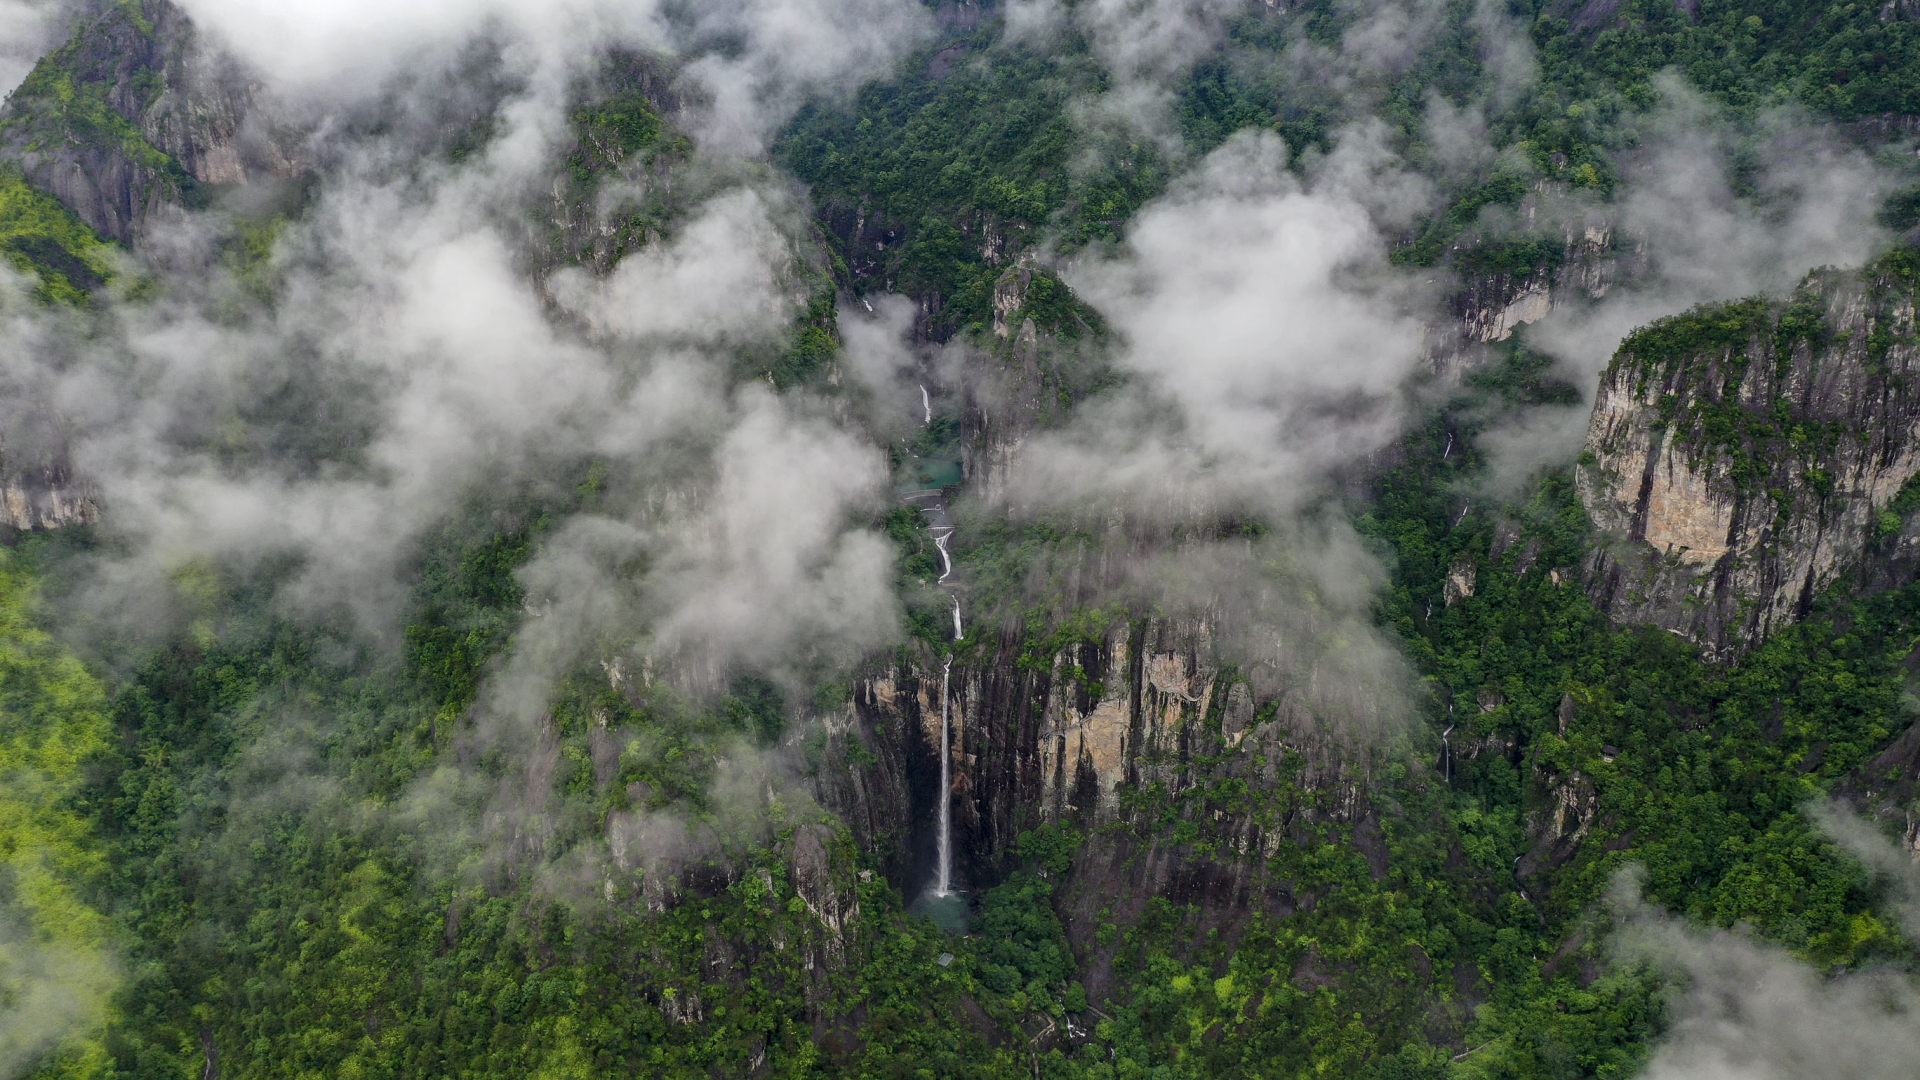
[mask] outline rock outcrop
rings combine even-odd
[[[98,508],[91,491],[73,475],[63,461],[40,463],[27,467],[18,467],[0,456],[0,537],[9,531],[28,531],[91,523],[97,519]]]
[[[1653,324],[1625,340],[1600,385],[1577,480],[1583,501],[1605,536],[1586,566],[1591,596],[1616,620],[1654,623],[1702,644],[1710,656],[1730,658],[1805,613],[1815,593],[1860,561],[1878,537],[1900,532],[1906,504],[1898,498],[1920,465],[1920,339],[1916,339],[1915,302],[1920,257],[1902,251],[1859,273],[1815,272],[1789,301],[1748,300],[1694,311]]]
[[[61,422],[52,408],[15,385],[7,385],[7,398],[0,401],[0,540],[12,533],[91,523],[99,518],[95,490],[76,473]]]
[[[10,529],[25,532],[39,528],[59,528],[65,525],[87,525],[100,517],[100,509],[84,485],[60,467],[14,471],[0,464],[0,535]]]
[[[272,132],[259,116],[257,83],[234,59],[204,45],[187,16],[169,0],[140,0],[136,3],[103,4],[81,21],[69,42],[42,60],[0,112],[0,156],[16,161],[30,182],[58,198],[101,235],[122,242],[132,242],[148,222],[171,208],[197,204],[213,189],[262,178],[292,176],[300,167],[294,141]]]
[[[1485,346],[1508,339],[1519,326],[1541,320],[1556,309],[1601,299],[1620,281],[1638,273],[1642,254],[1603,218],[1554,224],[1542,220],[1541,199],[1551,193],[1544,183],[1526,195],[1514,212],[1519,226],[1527,231],[1522,240],[1492,242],[1476,239],[1455,243],[1444,258],[1460,282],[1427,328],[1425,346],[1428,365],[1441,377],[1456,378],[1478,366],[1486,353]]]
[[[1350,822],[1366,816],[1366,799],[1352,768],[1357,752],[1336,745],[1298,689],[1262,693],[1216,655],[1215,629],[1204,617],[1116,619],[1101,632],[1067,642],[1036,663],[1032,641],[1017,627],[1002,632],[991,648],[955,663],[945,682],[951,729],[952,818],[962,882],[993,881],[1024,830],[1051,823],[1091,830],[1137,817],[1133,797],[1150,791],[1152,803],[1186,802],[1219,786],[1295,784],[1313,792],[1314,811],[1300,818]],[[881,853],[908,884],[924,878],[936,812],[942,673],[938,664],[906,663],[875,673],[856,686],[849,718],[829,725],[837,760],[820,801],[847,821],[864,846]],[[1290,822],[1243,819],[1218,807],[1207,812],[1204,831],[1224,858],[1259,860],[1288,839]],[[846,756],[836,748],[842,740],[856,740],[861,748]],[[865,760],[864,768],[844,769],[847,756]]]

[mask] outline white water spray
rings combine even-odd
[[[951,781],[950,721],[949,698],[952,657],[950,654],[943,664],[941,699],[940,766],[940,782],[939,829],[937,845],[938,861],[936,895],[942,897],[951,895],[951,825],[950,821]],[[956,594],[953,598],[954,639],[956,643],[964,639],[959,598]]]
[[[939,583],[944,583],[951,574],[952,566],[947,544],[952,534],[952,529],[948,528],[934,538],[937,549],[942,559],[943,569],[938,579]]]
[[[937,874],[933,892],[937,898],[952,896],[952,849],[951,826],[952,770],[952,721],[950,701],[952,657],[950,653],[943,663],[940,706],[937,860]],[[942,567],[938,583],[945,584],[954,572],[949,543],[955,531],[949,520],[939,491],[924,491],[907,496],[907,501],[929,500],[918,508],[928,519],[928,530],[941,557]],[[953,642],[964,641],[964,628],[959,596],[952,593]],[[930,393],[921,383],[923,421],[930,426],[932,419]]]
[[[951,896],[951,859],[950,814],[951,788],[949,739],[950,726],[948,698],[952,659],[950,655],[944,663],[941,695],[940,770],[937,852],[937,877],[935,892],[938,897]]]

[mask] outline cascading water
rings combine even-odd
[[[948,697],[952,659],[949,655],[944,664],[941,696],[940,767],[940,797],[938,817],[936,897],[951,896],[951,842],[950,813],[951,789],[949,741],[950,729]]]
[[[943,662],[940,696],[940,725],[937,751],[939,766],[936,849],[937,861],[934,885],[915,907],[951,932],[965,931],[967,919],[964,900],[955,893],[953,885],[951,804],[953,780],[952,765],[953,716],[950,699],[953,658],[950,653]],[[903,497],[918,509],[942,561],[937,585],[948,588],[952,606],[953,642],[964,641],[964,625],[959,595],[951,590],[954,565],[949,543],[955,531],[940,491],[931,489],[912,492]],[[924,384],[920,385],[923,422],[930,427],[933,419],[930,394]]]
[[[952,658],[951,653],[944,662],[941,697],[940,768],[940,800],[938,816],[938,861],[936,895],[943,897],[951,895],[951,824],[950,819],[951,785],[950,720],[949,697]],[[954,642],[960,642],[964,636],[958,595],[953,598]]]

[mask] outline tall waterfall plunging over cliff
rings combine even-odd
[[[936,900],[953,897],[952,858],[952,711],[950,703],[953,658],[950,652],[943,662],[939,704],[940,722],[937,750],[939,769],[936,846],[937,858],[935,878],[931,893]],[[964,641],[964,627],[960,599],[951,582],[954,567],[950,545],[955,529],[940,488],[924,487],[904,494],[903,499],[917,509],[941,559],[941,569],[936,585],[948,589],[952,607],[953,642]],[[923,424],[931,429],[934,420],[930,394],[925,384],[918,386],[920,393]],[[923,473],[920,483],[928,483],[928,477]]]
[[[943,666],[941,697],[941,724],[939,754],[940,772],[937,848],[937,868],[935,895],[941,897],[951,896],[951,804],[950,715],[948,702],[952,659],[949,655]]]
[[[938,845],[938,862],[936,895],[944,897],[951,894],[951,787],[950,712],[949,700],[952,657],[950,653],[943,664],[939,758],[940,762],[940,790]],[[959,643],[964,637],[959,597],[953,595],[954,642]],[[946,541],[953,531],[950,526],[938,540],[944,562],[946,558]],[[951,572],[951,564],[948,560],[942,582]]]

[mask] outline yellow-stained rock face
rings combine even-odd
[[[0,478],[0,527],[26,531],[89,523],[97,520],[98,510],[90,495],[84,490],[72,484],[52,484],[41,486],[30,486],[19,478]]]
[[[1126,778],[1128,765],[1147,747],[1165,744],[1168,736],[1188,720],[1204,714],[1216,672],[1186,654],[1173,651],[1147,651],[1141,658],[1137,714],[1134,683],[1126,677],[1105,680],[1102,694],[1083,712],[1074,693],[1054,694],[1048,703],[1038,735],[1042,805],[1064,812],[1110,812],[1116,803],[1116,787]],[[1132,670],[1127,636],[1117,634],[1104,651],[1102,667],[1116,677]],[[1071,677],[1064,658],[1056,664],[1056,685]],[[1093,805],[1083,805],[1089,777],[1094,798]]]
[[[1703,644],[1711,656],[1731,657],[1804,614],[1813,595],[1860,561],[1889,524],[1882,515],[1920,469],[1920,355],[1911,285],[1898,272],[1871,270],[1856,273],[1816,272],[1791,302],[1742,301],[1669,319],[1629,338],[1601,381],[1576,482],[1589,514],[1608,538],[1585,568],[1590,594],[1616,620],[1654,623]],[[1809,333],[1804,312],[1823,312],[1824,325]],[[1803,314],[1794,324],[1783,321],[1791,303]]]
[[[1517,326],[1544,318],[1551,312],[1553,306],[1550,288],[1545,283],[1535,283],[1530,285],[1511,301],[1491,316],[1478,322],[1474,329],[1475,338],[1483,342],[1493,342],[1505,340],[1512,335]]]
[[[1359,689],[1345,686],[1354,673],[1307,664],[1282,679],[1253,682],[1247,668],[1222,669],[1218,626],[1212,618],[1191,614],[1115,620],[1096,635],[1064,644],[1048,664],[1034,664],[1024,634],[1006,633],[997,649],[965,653],[943,672],[944,658],[928,654],[872,674],[855,685],[849,710],[829,722],[814,787],[821,803],[848,822],[860,843],[884,854],[894,874],[923,874],[940,798],[948,801],[959,888],[968,890],[969,865],[1015,848],[1022,833],[1052,822],[1086,830],[1126,820],[1135,811],[1128,792],[1154,792],[1183,802],[1206,819],[1222,850],[1269,855],[1298,840],[1298,829],[1332,822],[1353,828],[1366,808],[1365,775],[1335,716]],[[1248,814],[1232,803],[1189,798],[1219,789],[1226,782],[1313,792],[1301,805],[1274,815]],[[949,720],[950,786],[937,790],[941,704]]]
[[[1477,568],[1471,557],[1464,555],[1450,566],[1444,588],[1444,600],[1446,604],[1451,605],[1473,596],[1477,586]]]
[[[1065,743],[1072,756],[1066,763],[1066,773],[1071,777],[1084,762],[1101,781],[1099,789],[1103,802],[1110,801],[1114,785],[1123,774],[1129,721],[1128,703],[1121,694],[1115,693],[1104,698],[1080,722],[1057,729],[1055,734],[1065,736]],[[1042,741],[1043,776],[1052,777],[1051,745]]]
[[[1733,504],[1710,490],[1708,474],[1692,467],[1683,457],[1668,449],[1655,469],[1649,488],[1643,538],[1653,547],[1689,563],[1711,565],[1729,550],[1727,540],[1733,521]]]
[[[1594,301],[1606,295],[1619,274],[1630,273],[1644,253],[1617,249],[1613,228],[1606,221],[1591,221],[1563,228],[1560,258],[1528,269],[1464,274],[1444,316],[1431,321],[1423,330],[1423,351],[1432,370],[1446,378],[1460,378],[1495,354],[1483,346],[1509,339],[1520,326],[1541,320],[1561,306]],[[1541,199],[1562,197],[1568,189],[1563,182],[1540,180],[1516,210],[1529,228],[1539,228]]]

